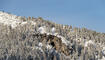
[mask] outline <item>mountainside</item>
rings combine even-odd
[[[105,60],[105,33],[100,33],[95,31],[89,30],[85,28],[81,28],[73,27],[68,25],[56,24],[56,23],[45,20],[40,17],[39,18],[29,17],[28,18],[24,17],[18,16],[11,14],[0,11],[0,60]]]

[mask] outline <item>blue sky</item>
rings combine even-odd
[[[105,32],[105,0],[0,0],[0,10],[2,10],[6,12],[7,12],[20,16],[32,16],[36,17],[40,16],[47,20],[50,20],[57,23],[62,24],[66,24],[78,27],[85,27],[92,30],[96,30],[98,32]]]

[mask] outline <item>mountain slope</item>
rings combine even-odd
[[[9,14],[4,12],[0,12],[0,59],[3,60],[89,60],[105,60],[105,34],[103,33],[97,33],[99,32],[89,30],[85,28],[78,28],[66,25],[58,24],[45,20],[40,17],[39,18],[29,17],[28,18],[14,15],[13,14]]]

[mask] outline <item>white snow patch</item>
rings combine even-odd
[[[26,20],[25,22],[22,22],[21,25],[23,25],[27,24]]]
[[[51,30],[52,34],[55,34],[56,28],[53,27]]]
[[[42,47],[43,45],[40,41],[39,43],[37,47],[36,45],[36,49],[39,49],[42,53],[43,51]]]
[[[36,49],[38,49],[42,52],[44,52],[41,47],[37,47],[36,45]]]
[[[47,46],[47,49],[51,49],[53,47],[51,45],[47,44],[46,48]]]
[[[44,45],[40,42],[39,41],[39,46],[42,47]]]
[[[16,18],[17,16],[10,14],[2,12],[0,12],[0,23],[4,23],[2,24],[10,26],[13,28],[14,28],[21,22],[19,18]]]
[[[6,13],[0,11],[0,23],[3,23],[4,25],[11,26],[13,28],[17,27],[19,25],[23,25],[29,23],[27,21],[25,22],[22,21],[20,16],[18,16]],[[32,25],[35,25],[36,23],[34,21],[30,21]]]
[[[54,33],[55,36],[60,35],[58,33]]]
[[[50,33],[45,33],[48,35],[53,35]]]
[[[90,41],[85,42],[85,47],[88,47],[89,44],[93,44],[94,46],[94,42],[92,40],[88,40]]]
[[[53,35],[59,37],[57,38],[61,38],[62,42],[63,43],[67,45],[68,45],[69,41],[68,41],[62,36],[61,36],[57,33],[51,34],[53,33],[45,33],[48,35]]]
[[[35,27],[36,23],[37,22],[32,21],[30,21],[32,25],[34,25]]]
[[[44,25],[43,27],[39,27],[38,31],[42,34],[46,33],[46,27]]]
[[[66,45],[70,42],[66,40],[63,36],[57,35],[57,37],[61,38],[63,44],[64,42]]]

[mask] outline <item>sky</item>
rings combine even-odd
[[[89,29],[94,30],[98,32],[104,32],[105,34],[105,0],[0,0],[0,11],[3,11],[14,14],[18,16],[24,16],[28,17],[29,16],[38,17],[42,17],[46,20],[50,20],[50,21],[58,23],[58,24],[71,25],[74,27],[80,27],[80,28],[84,27]]]

